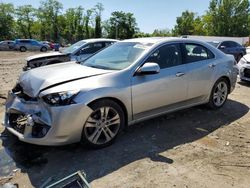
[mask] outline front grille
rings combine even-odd
[[[25,100],[26,101],[37,101],[37,98],[33,98],[29,96],[23,92],[23,89],[20,84],[17,84],[12,90],[13,93],[20,98]]]
[[[27,123],[27,117],[23,114],[9,114],[9,125],[18,132],[22,134],[24,134],[25,127]]]
[[[244,69],[244,77],[250,78],[250,69]]]

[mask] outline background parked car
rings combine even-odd
[[[85,39],[87,40],[82,40],[68,47],[61,50],[61,52],[55,52],[44,54],[40,54],[32,56],[27,58],[27,66],[24,67],[24,70],[52,64],[70,61],[82,61],[86,59],[98,51],[116,42],[117,42],[117,40],[111,39]]]
[[[15,42],[15,49],[17,50],[21,50],[19,51],[24,52],[28,50],[34,51],[38,50],[37,51],[45,52],[50,49],[50,46],[49,45],[38,41],[33,39],[16,39]]]
[[[4,50],[10,50],[14,49],[14,41],[10,41],[8,40],[6,41],[1,41],[0,44],[0,50],[6,51]]]
[[[249,54],[250,54],[250,46],[246,47],[246,53]]]
[[[238,65],[239,72],[239,76],[241,80],[242,81],[246,81],[250,82],[250,54],[246,54],[248,55],[243,56],[239,62]]]
[[[213,41],[211,42],[207,42],[210,44],[214,46],[224,52],[224,53],[234,55],[236,61],[238,62],[246,53],[246,48],[239,44],[239,43],[232,41]]]

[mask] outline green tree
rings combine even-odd
[[[36,9],[34,8],[30,5],[23,5],[25,6],[20,6],[16,9],[15,14],[17,18],[17,26],[18,32],[20,35],[20,37],[28,38],[32,38],[32,26],[34,25],[35,13]]]
[[[182,12],[182,15],[176,19],[176,24],[173,30],[172,31],[174,36],[183,35],[207,35],[207,31],[205,25],[205,20],[203,16],[202,17],[198,16],[193,12],[187,11]]]
[[[136,20],[133,14],[131,13],[126,13],[121,11],[117,11],[112,13],[110,19],[106,22],[105,26],[106,32],[110,38],[116,38],[123,39],[132,38],[138,30]]]
[[[177,17],[176,22],[176,24],[174,28],[173,33],[176,35],[192,35],[194,32],[194,27],[195,13],[193,12],[188,11],[184,11],[180,17]]]
[[[102,4],[100,3],[98,3],[95,7],[95,38],[101,38],[102,36],[102,32],[101,19],[102,13],[104,9]]]
[[[14,8],[13,4],[7,3],[0,3],[0,40],[4,40],[13,38],[14,36],[14,28],[13,28],[15,24],[14,19]]]
[[[233,36],[240,37],[249,35],[249,22],[247,21],[249,16],[249,1],[247,0],[211,0],[209,7],[209,9],[206,14],[205,16],[206,26],[209,35],[224,36]]]
[[[43,38],[47,40],[59,41],[59,29],[58,19],[59,15],[63,8],[62,4],[59,1],[55,0],[43,0],[45,1],[41,1],[41,4],[38,10],[38,17],[42,26],[41,29],[41,38]]]
[[[75,42],[79,40],[82,40],[84,36],[84,27],[83,29],[84,19],[83,15],[84,9],[80,6],[76,8],[71,8],[67,9],[65,14],[62,16],[60,25],[64,24],[64,28],[61,29],[63,30],[62,33],[63,37],[68,41],[66,42]]]
[[[155,29],[153,33],[152,34],[153,37],[168,37],[172,35],[170,30],[166,29]]]
[[[84,22],[85,34],[85,38],[91,38],[92,34],[92,32],[90,26],[90,22],[91,22],[93,18],[92,18],[94,10],[95,9],[88,9],[86,12],[86,13],[84,17]]]

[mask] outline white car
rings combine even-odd
[[[250,46],[246,47],[246,53],[249,54],[250,54]]]
[[[88,58],[102,49],[116,42],[117,42],[117,40],[111,39],[85,39],[87,40],[82,40],[66,48],[59,52],[54,52],[43,54],[36,54],[38,55],[31,56],[26,59],[27,63],[27,64],[24,68],[24,70],[26,70],[43,66],[59,63],[71,61],[82,61]]]
[[[248,55],[243,56],[239,62],[238,65],[239,72],[239,76],[242,82],[243,81],[250,81],[250,54],[246,54]]]

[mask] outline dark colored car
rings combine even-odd
[[[49,45],[38,41],[33,39],[16,39],[15,42],[15,47],[13,47],[17,50],[21,50],[19,51],[24,52],[28,50],[35,51],[47,52],[46,51],[51,48],[50,47]]]
[[[214,41],[210,42],[207,42],[210,44],[214,46],[224,52],[224,53],[234,55],[236,61],[238,62],[246,53],[246,48],[241,45],[238,43],[234,41]]]
[[[14,41],[11,41],[7,40],[5,41],[1,41],[0,44],[0,51],[2,51],[13,50],[14,48]]]

